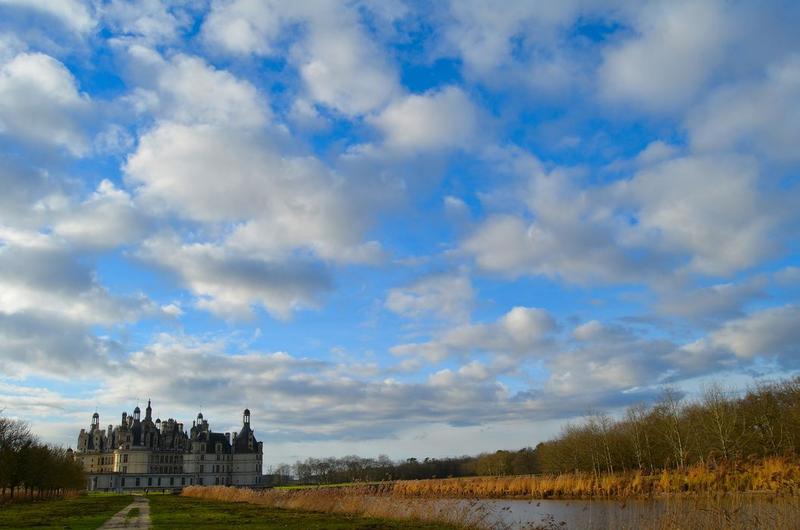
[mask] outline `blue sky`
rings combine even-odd
[[[261,1],[160,2],[0,0],[0,410],[29,421],[45,440],[71,445],[96,408],[104,425],[152,397],[155,415],[189,421],[200,409],[219,431],[237,428],[241,409],[249,406],[269,464],[322,455],[444,456],[534,445],[591,408],[615,412],[658,395],[666,384],[693,394],[709,381],[723,381],[731,390],[795,373],[800,352],[800,250],[798,246],[800,141],[800,9],[794,2],[543,2]]]

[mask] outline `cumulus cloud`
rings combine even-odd
[[[774,254],[783,242],[770,237],[778,227],[790,221],[791,214],[783,194],[761,185],[759,166],[750,157],[720,156],[689,156],[670,159],[642,168],[629,179],[602,186],[581,186],[568,174],[557,171],[528,177],[528,188],[521,195],[528,215],[495,214],[482,221],[463,242],[462,247],[482,269],[511,275],[536,274],[582,283],[594,280],[610,282],[646,281],[668,272],[681,270],[707,275],[724,275],[747,268]]]
[[[386,297],[385,306],[390,310],[398,314],[411,318],[419,318],[433,315],[442,318],[453,320],[467,320],[471,311],[474,297],[474,292],[469,277],[465,274],[439,274],[423,278],[407,286],[391,289]]]
[[[191,5],[172,5],[161,0],[137,0],[133,2],[116,0],[100,4],[98,14],[105,26],[119,38],[134,39],[149,43],[169,42],[175,40],[179,35],[181,31],[191,24],[192,20],[187,12]]]
[[[53,232],[76,245],[98,248],[112,248],[139,240],[146,233],[147,223],[134,204],[128,193],[116,187],[109,180],[103,180],[93,194],[80,204],[75,206],[70,212],[60,216],[53,226]]]
[[[297,439],[331,438],[336,439],[360,439],[391,436],[398,431],[423,422],[436,421],[455,424],[474,423],[480,418],[519,417],[519,412],[512,407],[510,394],[495,382],[476,383],[476,367],[454,375],[454,380],[442,374],[420,383],[404,383],[391,379],[364,379],[350,375],[338,365],[281,352],[251,352],[234,355],[224,353],[224,343],[209,343],[186,337],[159,335],[151,345],[131,355],[125,370],[148,376],[139,378],[107,378],[103,384],[103,395],[110,401],[122,402],[142,394],[162,396],[157,406],[192,415],[201,406],[205,416],[237,418],[243,403],[247,403],[257,421],[269,425],[271,431],[287,432]],[[469,380],[476,384],[443,384],[444,379],[458,383]]]
[[[90,268],[50,236],[18,234],[0,233],[0,354],[6,374],[49,374],[59,377],[81,374],[88,375],[111,370],[121,349],[120,345],[109,336],[96,335],[94,331],[99,327],[111,327],[132,322],[149,315],[158,315],[158,309],[145,297],[117,297],[99,284]]]
[[[638,222],[643,230],[654,229],[667,245],[690,255],[688,267],[694,271],[710,274],[726,274],[752,265],[771,254],[775,250],[769,236],[785,214],[779,196],[760,193],[759,170],[754,160],[737,156],[719,156],[715,157],[688,157],[671,160],[642,171],[623,187],[637,205]]]
[[[356,10],[336,2],[321,2],[313,4],[293,4],[237,0],[229,2],[215,2],[203,28],[204,38],[232,53],[270,54],[274,52],[275,42],[285,24],[302,24],[305,30],[294,44],[288,57],[299,72],[309,98],[347,116],[361,115],[380,108],[400,91],[397,73],[375,42],[369,38]]]
[[[375,262],[383,256],[379,243],[362,239],[375,204],[362,199],[369,194],[370,183],[352,182],[313,156],[288,151],[283,130],[269,126],[270,110],[265,98],[251,84],[212,67],[197,58],[177,56],[167,61],[147,48],[135,47],[131,53],[144,78],[151,80],[152,108],[161,119],[140,137],[136,151],[129,156],[124,166],[126,181],[134,187],[135,202],[157,215],[173,214],[212,226],[207,243],[184,244],[177,238],[157,238],[145,244],[139,256],[176,272],[192,292],[203,298],[199,306],[227,316],[250,314],[251,305],[263,305],[269,312],[284,318],[294,308],[317,306],[319,295],[329,289],[331,279],[319,260],[341,262]],[[208,261],[193,265],[192,260],[202,255]]]
[[[586,70],[564,35],[580,15],[591,15],[591,9],[582,10],[578,2],[566,1],[537,6],[525,1],[505,1],[502,11],[497,9],[495,4],[482,0],[449,2],[446,13],[442,13],[443,23],[442,53],[451,53],[463,61],[466,75],[492,87],[533,90],[539,93],[554,94],[572,89],[581,83],[582,71]]]
[[[411,356],[426,359],[431,362],[439,362],[450,356],[462,356],[472,353],[487,353],[497,355],[511,355],[517,357],[533,357],[540,356],[547,351],[552,334],[556,329],[556,323],[553,317],[543,309],[517,306],[513,308],[497,320],[490,323],[460,325],[444,331],[428,342],[400,344],[390,349],[392,353],[399,356]]]
[[[561,345],[561,350],[546,359],[545,364],[549,375],[543,390],[571,399],[580,394],[589,393],[607,403],[620,398],[620,394],[658,385],[668,374],[669,365],[664,358],[677,348],[671,341],[645,337],[630,329],[593,320],[576,326],[572,332],[574,343],[567,342]],[[634,401],[642,397],[634,395],[629,398]]]
[[[81,34],[86,33],[93,29],[96,25],[96,21],[87,4],[79,0],[51,0],[46,2],[42,2],[34,0],[0,0],[0,6],[4,5],[23,10],[27,10],[49,16],[61,21],[67,27],[73,31]]]
[[[800,319],[800,308],[794,305],[774,307],[757,311],[745,317],[727,322],[719,329],[711,334],[710,343],[715,346],[725,348],[741,359],[752,359],[758,356],[769,358],[776,358],[788,364],[795,364],[797,356],[800,352],[800,330],[796,324]]]
[[[211,43],[220,46],[227,51],[236,54],[248,54],[269,55],[274,52],[274,42],[278,35],[284,22],[282,13],[279,4],[257,0],[237,0],[233,1],[216,1],[212,3],[211,9],[205,20],[202,30],[203,37]]]
[[[732,83],[716,90],[697,108],[689,113],[687,123],[693,148],[701,151],[736,150],[751,150],[779,160],[797,161],[799,156],[795,141],[800,135],[800,63],[800,55],[795,54],[770,64],[762,78],[755,81]]]
[[[88,112],[90,105],[89,97],[79,92],[76,81],[68,69],[56,59],[41,53],[21,53],[0,67],[0,134],[12,135],[37,142],[64,147],[74,155],[82,155],[87,151],[88,145],[79,118]]]
[[[691,100],[711,77],[723,54],[731,30],[726,7],[722,2],[712,1],[694,2],[683,1],[679,2],[649,4],[634,15],[632,36],[606,48],[598,75],[601,87],[606,97],[616,101],[636,103],[652,110],[670,110]]]
[[[140,258],[172,272],[192,292],[198,296],[197,306],[227,317],[250,317],[254,305],[262,305],[272,314],[281,318],[288,318],[294,309],[316,307],[320,296],[331,288],[331,280],[326,270],[314,263],[302,259],[271,261],[252,258],[245,254],[237,254],[210,243],[186,244],[164,236],[149,239],[143,243],[138,254]]]
[[[167,59],[148,47],[137,44],[128,48],[131,65],[139,85],[131,98],[140,108],[156,115],[160,120],[176,122],[188,125],[203,124],[223,125],[238,128],[254,129],[264,126],[271,115],[267,98],[251,83],[237,78],[227,71],[215,68],[199,57],[179,54]]]
[[[476,110],[466,94],[458,87],[450,86],[441,89],[418,95],[409,95],[393,102],[379,114],[369,121],[382,131],[387,148],[402,151],[421,151],[467,147],[475,138],[477,126]]]
[[[668,282],[655,288],[659,298],[655,306],[658,312],[665,316],[678,316],[683,317],[694,323],[707,327],[729,319],[744,316],[745,307],[756,300],[765,298],[768,281],[765,276],[757,276],[738,282],[716,283],[708,286],[700,287],[692,287],[683,285],[679,282]]]

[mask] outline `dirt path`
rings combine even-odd
[[[127,529],[148,530],[150,527],[150,514],[149,499],[144,497],[136,496],[131,504],[120,511],[105,523],[98,530],[119,529]],[[129,512],[135,509],[134,513],[129,516]]]

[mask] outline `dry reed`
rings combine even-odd
[[[688,467],[684,470],[666,470],[654,475],[646,475],[639,471],[598,475],[580,472],[572,474],[457,478],[398,481],[393,483],[392,494],[400,496],[446,498],[459,497],[502,498],[515,497],[538,498],[584,498],[588,497],[613,498],[647,497],[660,495],[690,493],[761,492],[791,494],[800,491],[800,466],[796,460],[782,457],[772,457],[757,461],[736,464],[726,463],[712,466],[700,464]]]
[[[345,513],[371,517],[441,522],[472,528],[518,528],[516,524],[500,525],[503,516],[496,510],[506,510],[499,504],[479,499],[525,498],[532,499],[598,499],[613,519],[613,528],[647,528],[657,530],[676,530],[686,528],[737,528],[792,529],[800,527],[800,496],[796,495],[800,481],[800,467],[796,461],[788,458],[768,458],[760,461],[735,464],[692,466],[683,471],[667,470],[651,476],[638,472],[598,475],[580,473],[561,475],[459,478],[388,482],[287,490],[254,490],[220,486],[184,488],[183,495],[210,500],[251,503],[280,508],[331,513]],[[561,528],[559,521],[545,521],[529,525],[525,528]],[[584,500],[575,502],[590,503],[599,501]]]

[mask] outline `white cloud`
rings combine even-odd
[[[0,133],[64,147],[74,155],[82,155],[87,151],[88,145],[79,118],[89,110],[90,104],[88,95],[79,93],[75,79],[66,67],[54,58],[41,53],[22,53],[0,67]]]
[[[248,54],[269,55],[274,52],[273,42],[278,36],[284,21],[284,16],[280,9],[281,5],[262,0],[244,0],[222,1],[214,1],[202,27],[202,35],[208,42],[220,46],[229,52],[239,54]]]
[[[252,84],[236,77],[227,71],[216,69],[198,57],[179,54],[167,60],[151,49],[140,45],[134,45],[129,48],[132,64],[140,79],[140,91],[134,94],[142,107],[157,115],[159,119],[188,124],[210,124],[252,129],[264,127],[271,115],[267,98]]]
[[[715,0],[703,1],[686,1],[649,4],[634,15],[633,28],[635,35],[607,48],[598,74],[601,88],[605,96],[613,101],[634,103],[652,110],[671,110],[691,100],[711,77],[724,55],[725,46],[730,36],[730,23],[725,5]]]
[[[99,15],[106,27],[119,37],[139,40],[153,44],[173,41],[179,36],[179,32],[191,24],[192,20],[185,11],[191,4],[181,5],[172,5],[161,0],[137,0],[132,2],[128,0],[113,0],[102,4],[99,8]]]
[[[438,334],[428,342],[403,344],[392,347],[391,352],[396,355],[420,357],[432,362],[438,362],[450,356],[463,356],[473,353],[487,353],[495,355],[531,356],[539,356],[546,352],[552,334],[556,329],[555,319],[546,311],[538,308],[514,307],[494,322],[483,324],[467,324],[454,327]]]
[[[757,263],[774,252],[777,241],[769,237],[784,214],[780,199],[760,193],[759,169],[752,159],[735,156],[689,157],[671,160],[642,171],[623,187],[623,193],[629,193],[634,202],[643,238],[659,238],[676,252],[690,254],[688,269],[705,274],[728,274]]]
[[[680,316],[702,325],[706,325],[725,319],[743,316],[745,306],[758,299],[766,297],[767,278],[760,276],[756,276],[743,281],[735,282],[719,283],[704,287],[693,288],[676,282],[668,282],[664,285],[656,286],[659,297],[656,308],[663,316]]]
[[[689,113],[687,123],[693,148],[700,151],[731,150],[753,150],[779,160],[795,161],[800,160],[800,154],[797,148],[797,140],[800,136],[800,55],[795,54],[769,65],[763,78],[756,81],[732,83],[716,90],[698,107]]]
[[[493,214],[482,221],[462,243],[462,249],[473,256],[481,269],[511,275],[538,274],[581,283],[598,280],[608,282],[649,281],[669,271],[685,271],[707,275],[725,275],[747,268],[778,252],[786,242],[770,235],[792,217],[785,193],[763,186],[756,161],[746,156],[690,156],[672,159],[644,167],[631,178],[602,185],[581,183],[563,171],[555,170],[548,174],[536,173],[526,179],[528,187],[506,197],[524,203],[525,215]]]
[[[467,148],[475,138],[478,123],[476,110],[466,94],[459,87],[449,86],[439,90],[426,92],[420,95],[409,95],[393,102],[378,115],[368,120],[382,131],[387,148],[403,151],[422,151],[455,148]]]
[[[503,3],[503,9],[497,9],[497,4],[490,1],[480,0],[450,1],[447,14],[443,14],[443,38],[440,46],[445,46],[443,53],[451,51],[463,61],[466,75],[493,87],[509,87],[548,92],[573,88],[581,74],[566,40],[561,36],[580,13],[578,2],[566,1],[543,4],[512,0]]]
[[[252,315],[253,306],[261,305],[278,318],[288,318],[293,310],[317,307],[320,296],[330,289],[331,281],[326,271],[314,263],[297,259],[286,259],[272,261],[254,258],[246,254],[239,254],[210,243],[184,244],[172,238],[162,236],[149,239],[143,243],[138,255],[142,259],[166,269],[175,274],[186,287],[198,297],[197,306],[226,317],[246,318]]]
[[[99,248],[112,248],[136,241],[143,236],[146,230],[146,222],[136,208],[128,193],[116,187],[109,180],[103,180],[96,191],[82,203],[74,207],[69,213],[60,215],[53,227],[53,232],[77,245]]]
[[[0,5],[6,5],[30,10],[48,15],[56,18],[60,20],[68,27],[72,30],[78,33],[87,33],[95,27],[96,23],[95,19],[90,11],[87,3],[79,0],[49,0],[45,1],[29,0],[0,0]]]
[[[295,50],[295,57],[310,97],[319,102],[347,115],[359,115],[378,109],[391,100],[400,91],[396,72],[377,48],[376,44],[365,35],[354,14],[337,10],[318,12],[310,22],[308,40]]]
[[[309,98],[348,116],[362,115],[380,108],[400,91],[397,73],[378,46],[367,34],[355,8],[337,2],[295,3],[254,2],[250,0],[216,1],[203,29],[204,38],[235,54],[274,54],[276,41],[285,25],[300,24],[303,28],[299,38],[293,44],[287,58],[298,70]]]
[[[115,296],[98,282],[92,270],[52,236],[21,233],[12,234],[0,230],[0,358],[6,375],[48,374],[57,377],[90,376],[113,371],[122,346],[112,338],[102,335],[97,328],[120,327],[146,316],[157,316],[160,312],[145,296],[123,297]]]
[[[442,318],[454,320],[468,320],[472,307],[474,294],[469,277],[465,274],[439,274],[423,278],[406,287],[391,289],[386,297],[385,306],[390,310],[398,314],[411,318],[420,318],[433,315]]]
[[[744,359],[752,359],[758,356],[768,358],[776,357],[787,363],[797,364],[797,356],[800,352],[800,308],[793,305],[788,305],[760,310],[745,317],[727,322],[710,336],[710,343],[718,347],[726,348],[739,358]]]

